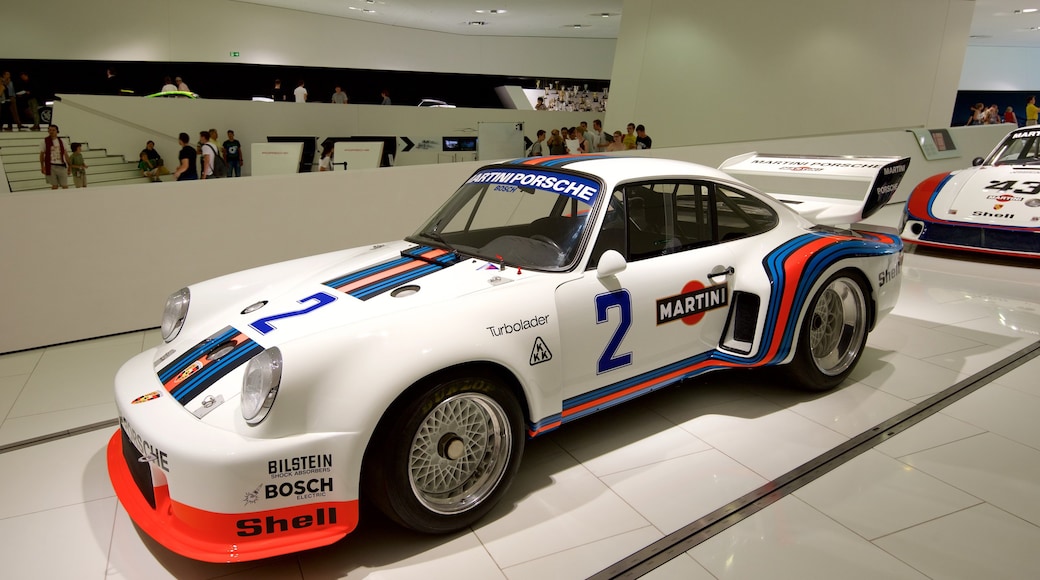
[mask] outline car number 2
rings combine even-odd
[[[632,364],[632,352],[618,354],[618,350],[632,323],[632,303],[630,293],[624,289],[597,295],[595,301],[597,324],[608,323],[610,310],[617,309],[619,314],[619,321],[605,349],[597,361],[597,374],[605,373]]]
[[[271,315],[257,320],[249,325],[262,334],[266,334],[276,329],[271,324],[273,321],[307,314],[315,310],[331,303],[336,300],[335,296],[322,292],[318,293],[300,300],[299,303],[304,304],[308,302],[316,301],[316,303],[302,309],[294,311]]]

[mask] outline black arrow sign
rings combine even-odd
[[[406,152],[410,150],[414,147],[414,144],[409,138],[405,137],[400,137],[400,138],[405,144],[404,149],[403,147],[402,152]]]

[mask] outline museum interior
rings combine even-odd
[[[1035,121],[1032,91],[1040,92],[1040,2],[1010,0],[159,0],[143,7],[123,0],[102,5],[56,0],[57,19],[41,14],[37,5],[5,6],[0,67],[11,72],[16,93],[24,68],[35,86],[54,87],[40,131],[0,131],[0,549],[8,578],[907,579],[1035,578],[1040,570],[1040,227],[1032,226],[1031,252],[984,252],[906,242],[896,266],[881,277],[899,281],[895,307],[868,334],[856,365],[836,389],[794,389],[774,369],[728,369],[698,375],[527,438],[511,484],[487,513],[461,530],[421,534],[396,523],[362,498],[357,526],[343,537],[291,550],[277,550],[280,528],[320,528],[330,510],[257,517],[254,529],[270,533],[272,555],[222,563],[156,539],[117,496],[109,465],[129,400],[116,404],[114,384],[130,379],[124,363],[150,355],[157,370],[166,355],[164,300],[179,289],[227,274],[350,248],[375,249],[413,235],[483,165],[524,156],[539,132],[599,121],[607,132],[645,124],[651,147],[601,155],[658,157],[715,167],[751,150],[779,155],[910,158],[901,183],[884,206],[861,222],[898,240],[914,187],[936,175],[970,169],[1014,129]],[[157,184],[138,170],[139,151],[151,140],[167,159],[209,127],[234,131],[243,148],[243,177],[180,183],[164,173]],[[41,170],[48,125],[59,126],[65,144],[87,143],[87,186],[51,189]],[[466,312],[446,312],[403,333],[448,336]],[[1014,123],[968,124],[975,101],[1011,110]],[[165,454],[134,442],[143,471],[159,478]],[[195,489],[224,486],[219,461],[192,475]],[[189,97],[144,98],[182,74]],[[122,95],[103,82],[107,62],[134,87]],[[228,508],[263,515],[246,486]],[[286,329],[319,305],[265,319]],[[285,76],[287,102],[271,102],[273,75]],[[390,352],[376,363],[391,371],[411,364]],[[1006,191],[986,199],[996,212],[1016,200]],[[335,151],[333,172],[318,171],[323,150]],[[292,90],[306,85],[306,104],[293,101]],[[264,342],[256,325],[245,340]]]

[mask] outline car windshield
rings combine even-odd
[[[602,187],[600,182],[591,176],[526,167],[495,167],[477,171],[409,240],[444,246],[461,253],[526,269],[554,271],[566,270],[573,266],[584,243],[586,223]]]
[[[1040,130],[1025,130],[1012,133],[1006,138],[986,162],[987,165],[1017,165],[1040,164]]]

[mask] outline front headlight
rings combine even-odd
[[[276,398],[281,378],[282,356],[279,348],[275,347],[264,351],[249,361],[246,366],[241,395],[241,409],[243,417],[249,425],[259,424],[268,414]]]
[[[182,288],[169,296],[166,303],[161,324],[161,329],[162,337],[165,342],[169,342],[176,338],[182,327],[189,307],[190,299],[190,291],[186,288]]]

